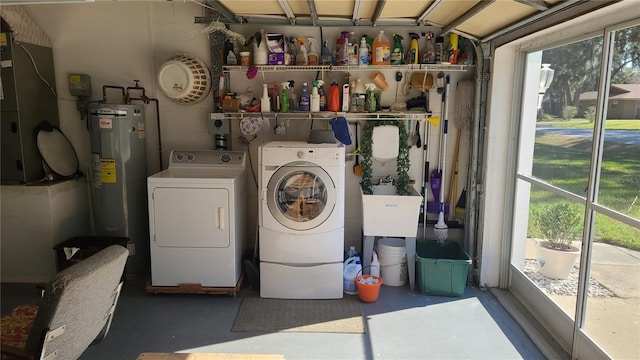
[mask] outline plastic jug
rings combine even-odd
[[[372,50],[372,65],[390,65],[390,57],[391,53],[390,44],[388,38],[384,35],[384,31],[381,30],[376,38],[373,43]]]
[[[359,257],[355,256],[348,259],[344,262],[343,269],[343,290],[345,294],[352,295],[358,295],[357,286],[355,280],[356,276],[362,272],[362,267],[361,262]]]
[[[344,259],[346,260],[352,257],[359,257],[359,255],[355,248],[355,246],[350,246],[349,250],[346,253]]]

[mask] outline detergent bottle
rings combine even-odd
[[[350,246],[349,250],[345,253],[344,261],[352,257],[359,257],[359,254],[355,248],[355,246]]]
[[[288,99],[289,83],[290,82],[286,81],[282,83],[281,82],[282,91],[280,99],[281,101],[281,112],[285,113],[288,112]]]
[[[407,51],[406,62],[408,64],[417,64],[419,63],[418,59],[419,55],[419,43],[418,45],[419,35],[416,33],[409,33],[410,39],[410,47],[408,53]]]
[[[299,104],[299,110],[307,112],[310,111],[310,102],[311,96],[309,92],[308,85],[305,81],[302,87]]]
[[[391,52],[390,45],[388,38],[384,35],[384,31],[382,29],[376,38],[373,42],[372,47],[372,65],[390,65],[390,56]]]
[[[403,65],[404,63],[404,50],[402,44],[403,37],[402,36],[398,34],[394,34],[393,36],[394,42],[394,46],[392,52],[391,50],[390,59],[390,64],[393,65]]]
[[[355,280],[356,276],[362,273],[362,267],[360,259],[357,255],[346,260],[345,261],[343,267],[343,290],[345,294],[350,295],[358,295],[357,286]]]
[[[289,85],[287,101],[288,101],[288,108],[290,112],[297,111],[299,110],[299,104],[298,97],[296,96],[294,91],[295,81],[291,80],[289,80]]]

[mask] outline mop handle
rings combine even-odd
[[[450,76],[448,73],[445,78],[446,82],[445,90],[443,93],[444,105],[443,134],[442,158],[441,163],[441,176],[440,199],[440,212],[444,213],[444,189],[446,185],[445,182],[445,174],[446,152],[446,138],[448,131],[448,121],[449,99],[449,94]]]

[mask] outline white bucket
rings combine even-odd
[[[380,263],[380,270],[384,285],[393,286],[402,286],[406,283],[407,275],[406,242],[404,238],[382,238],[378,240],[377,251]]]

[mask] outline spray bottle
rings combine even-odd
[[[261,112],[271,112],[271,101],[268,95],[268,84],[264,83],[263,86],[263,92],[261,100]]]
[[[318,54],[316,39],[310,36],[307,40],[309,45],[309,52],[307,56],[308,60],[308,65],[318,65],[319,63],[319,52]]]
[[[298,43],[299,49],[298,53],[296,57],[296,65],[308,65],[308,55],[307,50],[305,44],[305,38],[301,37],[296,38],[296,39]]]
[[[294,91],[295,81],[291,80],[289,80],[289,85],[287,101],[288,101],[288,107],[291,112],[300,110],[299,109],[299,105],[297,96],[296,96]]]
[[[435,57],[435,52],[434,39],[433,32],[429,31],[426,34],[426,40],[425,51],[423,55],[422,63],[430,64],[434,64],[436,62]]]
[[[310,112],[319,112],[320,110],[320,97],[318,89],[319,83],[318,79],[312,82],[312,90],[310,98]]]
[[[332,54],[328,47],[328,41],[325,40],[324,43],[320,60],[320,64],[323,65],[333,65],[334,63]]]
[[[391,65],[400,65],[404,64],[404,50],[402,44],[403,37],[398,34],[394,34],[393,36],[394,42],[393,50],[391,51],[390,60]]]
[[[318,89],[319,99],[319,103],[320,111],[327,111],[327,101],[326,94],[324,88],[324,81],[322,80],[316,80]]]
[[[281,82],[282,91],[281,98],[280,96],[281,102],[281,112],[285,113],[288,112],[288,101],[289,83],[290,82],[286,81],[282,83]]]
[[[419,63],[418,59],[419,55],[419,43],[418,45],[419,35],[416,33],[409,33],[410,39],[410,46],[406,59],[407,64],[417,64]]]
[[[449,35],[449,44],[448,59],[450,64],[457,64],[458,50],[458,35],[453,33]]]
[[[335,57],[335,65],[348,65],[348,40],[349,32],[343,31],[340,37],[336,40]]]

